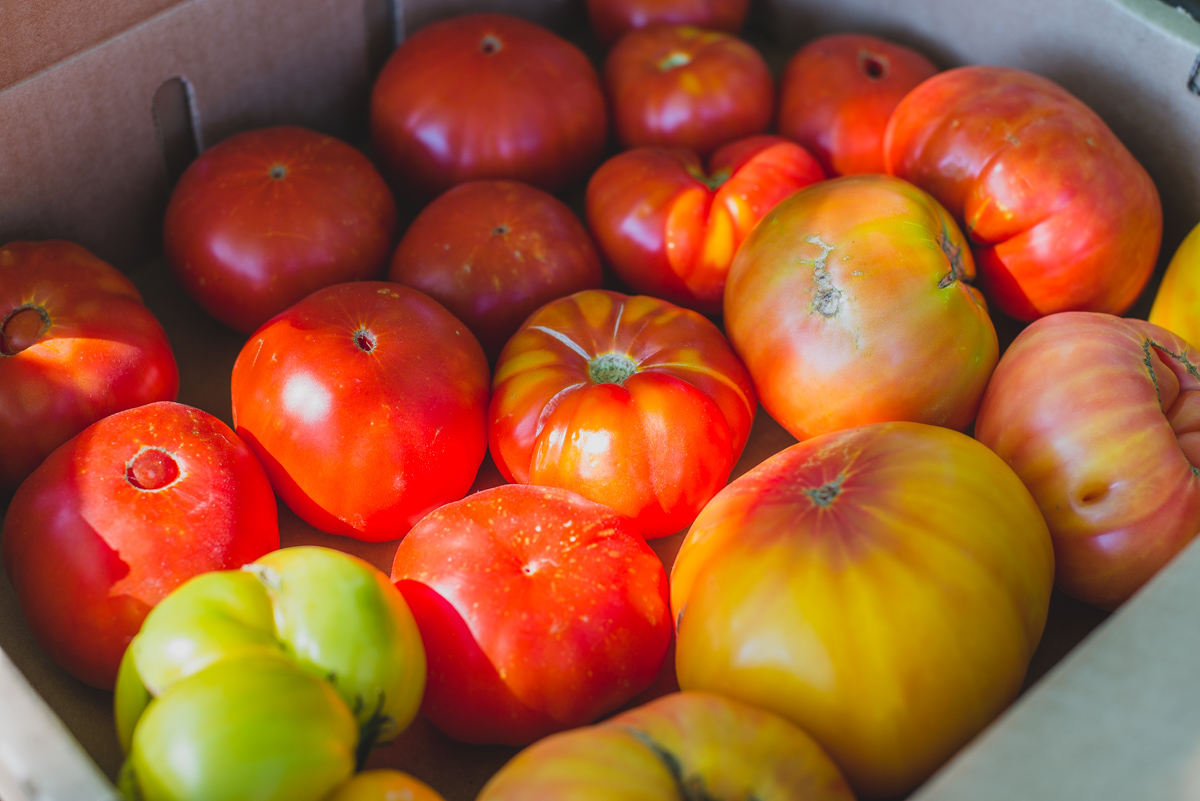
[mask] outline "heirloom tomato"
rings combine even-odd
[[[238,567],[279,547],[276,501],[264,471],[248,447],[220,420],[202,411],[171,402],[159,402],[113,414],[93,424],[59,448],[20,486],[6,514],[1,543],[5,568],[33,635],[54,661],[87,684],[112,690],[122,655],[150,610],[179,584],[202,572]]]
[[[1197,535],[1200,520],[1200,355],[1180,337],[1153,324],[1096,313],[1075,312],[1052,315],[1028,325],[1005,352],[986,391],[975,430],[976,437],[1008,462],[1035,497],[1048,524],[1056,554],[1058,587],[1069,595],[1109,610],[1127,598]]]
[[[166,334],[129,279],[79,245],[65,241],[19,242],[0,246],[0,443],[0,497],[15,489],[53,450],[94,422],[114,412],[158,401],[174,401],[179,387],[178,367]]]
[[[396,48],[373,85],[370,103],[371,140],[385,172],[401,191],[426,200],[461,182],[473,179],[515,179],[555,192],[583,178],[599,159],[607,140],[607,112],[598,74],[585,54],[574,45],[535,23],[504,14],[476,13],[441,20],[417,31]]]
[[[269,321],[246,342],[233,367],[231,383],[234,427],[259,456],[279,497],[303,519],[320,530],[368,541],[399,539],[429,509],[463,496],[471,486],[485,454],[489,370],[482,349],[464,325],[428,296],[403,285],[385,282],[357,282],[321,289]]]
[[[528,315],[545,303],[581,290],[600,287],[602,279],[601,260],[583,224],[563,202],[540,189],[515,181],[471,181],[452,188],[428,205],[411,224],[393,257],[387,278],[427,293],[468,326],[492,361]]]
[[[1054,555],[1046,525],[1029,491],[997,455],[963,434],[940,427],[905,422],[877,424],[820,436],[787,448],[729,484],[700,514],[681,545],[671,575],[672,610],[677,622],[676,670],[681,689],[717,692],[781,714],[812,735],[840,767],[857,794],[872,798],[899,796],[917,786],[987,724],[1017,695],[1046,620],[1054,573]]]
[[[851,174],[885,172],[883,136],[892,111],[909,91],[938,71],[933,63],[916,51],[873,36],[847,33],[822,36],[799,49],[787,63],[781,76],[778,127],[779,134],[801,144],[813,154],[827,173],[833,176]]]
[[[605,257],[623,281],[633,289],[711,315],[721,314],[725,280],[735,252],[757,222],[782,200],[802,187],[825,178],[822,169],[808,152],[793,142],[767,135],[756,135],[724,145],[709,158],[707,172],[693,152],[687,150],[644,147],[622,152],[604,163],[590,178],[586,196],[586,210],[590,226]]]
[[[213,317],[247,335],[271,317],[316,290],[332,284],[380,277],[386,265],[396,228],[396,204],[382,176],[362,153],[340,140],[299,127],[281,126],[250,131],[232,137],[205,151],[186,170],[171,195],[164,222],[163,242],[166,259],[185,290]]]
[[[666,576],[662,563],[626,517],[564,489],[509,484],[484,490],[430,512],[398,546],[391,575],[412,610],[426,647],[429,669],[423,714],[447,735],[466,742],[523,745],[556,731],[583,725],[621,706],[650,685],[661,669],[671,638]]]
[[[682,529],[726,482],[748,439],[757,403],[749,375],[715,325],[697,313],[654,298],[591,289],[548,304],[533,314],[506,346],[497,363],[489,412],[489,444],[495,464],[508,481],[566,488],[633,518],[646,538],[664,537]]]
[[[654,25],[626,33],[608,53],[603,66],[604,81],[619,142],[626,148],[648,145],[686,147],[706,156],[724,143],[766,131],[773,118],[775,97],[772,76],[762,56],[750,44],[731,34],[688,26]]]
[[[446,801],[443,797],[425,783],[406,773],[391,769],[377,769],[365,771],[356,775],[344,784],[325,801]]]
[[[1016,69],[993,66],[966,66],[940,73],[917,87],[896,107],[885,134],[885,161],[889,172],[926,189],[960,219],[974,247],[983,290],[991,302],[1008,315],[1027,321],[1058,311],[1079,310],[1121,313],[1133,304],[1153,272],[1161,239],[1162,209],[1156,188],[1147,173],[1103,121],[1090,108],[1051,80]]]
[[[694,801],[713,799],[802,799],[806,801],[853,801],[853,795],[835,764],[811,737],[781,716],[736,701],[707,693],[674,693],[623,713],[599,724],[549,737],[520,752],[485,785],[477,801],[524,801],[528,799],[587,799],[591,801]]]
[[[741,29],[749,9],[749,0],[587,0],[587,12],[593,29],[602,43],[609,45],[630,29],[642,28],[655,23],[692,25],[697,27],[736,33]]]
[[[997,336],[981,294],[970,285],[975,270],[966,243],[952,218],[932,197],[906,182],[882,174],[835,178],[800,190],[769,213],[744,242],[731,267],[724,298],[726,333],[750,372],[764,408],[797,439],[873,422],[908,420],[962,429],[972,421],[998,355]]]
[[[1178,335],[1190,343],[1200,342],[1200,225],[1197,225],[1187,236],[1173,255],[1155,297],[1149,316],[1149,321]]]

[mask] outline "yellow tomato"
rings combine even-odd
[[[1182,337],[1190,344],[1197,345],[1200,341],[1200,225],[1197,225],[1183,241],[1172,257],[1157,293],[1148,320]]]

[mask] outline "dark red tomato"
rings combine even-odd
[[[209,313],[230,327],[248,334],[271,317],[316,290],[336,283],[380,277],[386,265],[396,233],[396,202],[377,170],[363,154],[340,140],[298,127],[277,127],[244,132],[207,150],[187,169],[173,191],[164,222],[164,247],[167,260],[184,288]]]
[[[0,248],[0,444],[0,495],[15,489],[52,451],[92,423],[112,413],[151,402],[176,399],[180,378],[171,346],[159,322],[143,304],[140,293],[124,275],[77,244],[63,241],[14,242]]]
[[[909,91],[938,71],[937,67],[922,54],[900,45],[866,34],[833,34],[811,41],[795,53],[786,65],[781,80],[777,129],[781,135],[798,142],[812,152],[831,176],[861,173],[886,172],[883,155],[883,135],[892,111]]]
[[[426,649],[428,676],[422,710],[433,724],[452,737],[468,742],[524,745],[553,732],[586,724],[624,704],[652,683],[665,658],[672,634],[664,566],[627,519],[606,507],[558,488],[505,485],[477,493],[429,513],[399,545],[391,574],[414,615]]]
[[[58,449],[21,484],[9,508],[0,540],[4,566],[34,637],[56,663],[87,684],[112,690],[122,655],[150,609],[182,582],[200,573],[240,567],[279,547],[276,502],[266,475],[249,448],[225,424],[208,413],[173,402],[158,402],[114,414],[92,425]]]
[[[638,148],[620,153],[599,167],[589,182],[585,203],[589,224],[604,255],[621,279],[634,290],[712,315],[721,314],[725,280],[737,249],[752,229],[777,203],[801,188],[824,178],[823,170],[803,147],[778,137],[759,134],[727,144],[710,157],[707,172],[694,152],[682,149]]]
[[[425,292],[443,305],[468,326],[492,361],[527,316],[548,301],[601,285],[602,271],[599,255],[582,223],[564,203],[544,191],[515,181],[473,181],[454,187],[427,206],[410,226],[393,257],[387,278]]]
[[[434,507],[463,497],[471,486],[485,454],[489,371],[483,351],[467,328],[431,298],[406,286],[384,282],[358,282],[321,289],[268,322],[248,340],[233,366],[231,387],[235,428],[261,458],[275,490],[298,516],[321,530],[366,541],[384,541],[401,538],[416,521]]]
[[[654,25],[628,32],[610,51],[604,63],[604,80],[618,138],[625,148],[649,145],[686,147],[706,156],[724,143],[765,131],[773,119],[775,96],[771,73],[762,56],[751,45],[731,34],[688,26]]]
[[[370,113],[371,138],[384,170],[400,192],[424,201],[461,182],[481,178],[516,179],[554,192],[584,178],[599,159],[607,139],[607,111],[596,70],[580,49],[550,31],[530,22],[504,14],[482,13],[449,18],[421,29],[400,45],[386,63],[372,90]]]
[[[738,32],[744,23],[749,6],[749,0],[587,0],[587,10],[593,29],[603,44],[611,44],[629,29],[645,27],[654,23],[682,24],[734,33]]]

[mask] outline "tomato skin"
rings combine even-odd
[[[400,242],[389,268],[388,279],[418,289],[438,301],[472,330],[492,362],[523,321],[542,304],[584,289],[599,288],[603,279],[600,258],[584,226],[566,204],[540,189],[515,181],[473,181],[456,186],[437,198],[418,215]]]
[[[164,221],[164,250],[169,265],[190,296],[214,318],[246,335],[281,311],[321,287],[343,282],[376,278],[382,274],[393,245],[396,226],[396,204],[382,176],[362,153],[340,140],[299,127],[283,126],[248,131],[225,140],[201,154],[187,169],[173,190]]]
[[[334,792],[326,801],[446,801],[441,795],[423,782],[408,774],[397,770],[387,769],[376,769],[359,772]]]
[[[14,490],[52,451],[96,421],[115,412],[153,402],[175,400],[180,382],[177,364],[167,336],[153,314],[144,306],[139,292],[124,275],[77,244],[64,241],[16,241],[0,247],[0,379],[0,439],[4,444],[0,461],[0,495]]]
[[[757,404],[750,377],[714,324],[698,314],[654,298],[592,289],[546,305],[530,317],[502,352],[495,374],[489,413],[489,446],[496,465],[508,481],[567,488],[634,519],[645,538],[664,537],[682,529],[726,482],[747,441]],[[591,374],[592,365],[614,357],[634,373],[617,383]]]
[[[591,26],[603,44],[610,45],[630,29],[641,28],[658,23],[691,26],[734,33],[741,29],[749,8],[749,0],[587,0],[587,10]]]
[[[635,291],[658,297],[712,316],[721,314],[725,280],[735,253],[754,225],[778,203],[798,189],[825,178],[822,169],[804,148],[776,136],[756,135],[725,144],[710,157],[707,173],[693,151],[646,147],[625,151],[602,163],[589,181],[585,203],[589,224],[605,256],[620,278]]]
[[[1015,697],[1045,624],[1054,572],[1053,552],[1046,526],[1029,492],[998,456],[962,433],[915,423],[886,423],[832,433],[791,446],[729,484],[700,514],[681,546],[671,574],[672,611],[677,617],[676,667],[681,689],[717,692],[782,714],[813,736],[841,768],[857,795],[886,798],[912,790],[990,721]]]
[[[690,148],[705,157],[726,142],[766,131],[772,120],[775,100],[773,79],[763,58],[751,45],[731,34],[678,25],[653,25],[627,32],[608,53],[603,66],[604,86],[610,103],[616,133],[622,147],[657,146]]]
[[[585,176],[600,157],[607,139],[607,110],[597,71],[580,49],[545,28],[516,17],[494,13],[475,13],[442,20],[418,30],[396,48],[373,85],[370,104],[371,139],[385,173],[401,192],[419,200],[431,198],[460,182],[475,179],[513,179],[553,192],[568,187]]]
[[[5,519],[1,542],[4,564],[32,633],[51,658],[84,683],[112,690],[121,656],[146,614],[176,586],[199,573],[241,566],[279,547],[276,504],[265,473],[251,451],[224,423],[202,411],[171,402],[159,402],[117,413],[96,422],[54,452],[17,490]],[[139,489],[133,468],[142,452],[169,453],[178,477],[159,489]]]
[[[883,136],[891,113],[907,93],[939,70],[922,54],[892,42],[864,34],[832,34],[812,40],[797,51],[788,61],[781,77],[777,128],[780,134],[799,143],[812,153],[829,176],[887,172],[883,154]]]
[[[800,190],[771,211],[744,242],[731,267],[724,299],[726,333],[750,372],[764,408],[797,439],[869,423],[908,420],[962,429],[972,421],[998,356],[997,336],[981,294],[969,284],[975,271],[966,242],[948,213],[932,197],[908,183],[881,174],[835,178]]]
[[[1200,342],[1200,225],[1196,225],[1173,254],[1158,290],[1148,317],[1149,322],[1175,333],[1190,343]]]
[[[426,647],[429,669],[423,712],[437,728],[464,742],[524,745],[552,732],[584,724],[615,709],[649,686],[660,671],[672,635],[667,608],[667,578],[661,562],[626,518],[607,508],[562,489],[508,484],[485,490],[434,510],[412,529],[396,551],[391,576],[412,610]]]
[[[1000,455],[1017,472],[1038,502],[1053,537],[1057,563],[1056,585],[1070,596],[1109,610],[1123,602],[1196,536],[1200,526],[1200,354],[1181,338],[1151,323],[1096,313],[1075,312],[1051,315],[1028,326],[1004,353],[985,395],[976,427],[976,438]]]
[[[465,326],[434,301],[416,290],[389,282],[357,282],[322,289],[269,321],[247,341],[233,368],[231,382],[234,427],[259,456],[278,495],[300,517],[323,531],[374,542],[400,538],[428,510],[467,494],[486,451],[486,417],[489,371],[483,351]]]
[[[913,90],[895,110],[885,134],[885,159],[888,171],[929,191],[959,219],[972,242],[985,296],[1003,312],[1024,322],[1059,311],[1078,310],[1121,314],[1135,302],[1153,272],[1161,239],[1162,209],[1157,190],[1147,173],[1099,117],[1082,102],[1048,79],[1012,68],[970,65],[940,73]]]

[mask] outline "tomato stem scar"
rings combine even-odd
[[[829,507],[840,493],[845,478],[844,474],[840,474],[832,481],[828,482],[817,488],[805,488],[803,491],[815,505],[822,508]]]
[[[684,66],[690,63],[692,59],[689,54],[678,51],[674,51],[659,61],[658,67],[660,71],[666,72],[676,68]]]
[[[627,357],[616,353],[605,353],[590,360],[588,370],[589,376],[594,383],[610,383],[620,385],[637,371],[635,363]]]
[[[503,43],[495,36],[490,34],[483,37],[480,44],[480,49],[484,54],[491,55],[496,53],[503,49]]]
[[[126,465],[126,481],[139,490],[148,491],[157,491],[167,488],[179,479],[181,472],[172,454],[163,449],[155,447],[144,447]]]
[[[6,315],[0,327],[0,355],[11,356],[23,351],[37,342],[49,329],[51,322],[49,314],[41,305],[25,304],[14,309]]]
[[[374,335],[368,330],[364,328],[360,328],[354,335],[354,340],[357,347],[365,353],[371,353],[377,345],[377,341]]]

